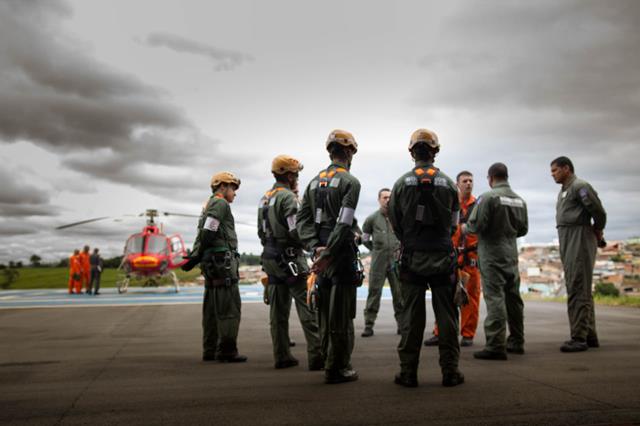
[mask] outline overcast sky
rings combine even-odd
[[[363,183],[356,216],[361,220],[376,209],[376,190],[389,185],[412,166],[407,148],[412,130],[424,126],[438,133],[442,146],[436,165],[452,177],[465,168],[476,174],[476,194],[487,191],[486,170],[495,160],[509,165],[512,187],[528,202],[530,214],[529,242],[551,242],[555,237],[555,201],[559,188],[549,175],[549,161],[562,154],[574,159],[577,174],[595,186],[609,214],[606,238],[621,239],[640,234],[640,182],[637,163],[640,156],[640,1],[421,1],[381,2],[359,1],[124,1],[46,1],[0,0],[0,261],[25,260],[35,252],[47,260],[58,260],[84,244],[100,247],[106,256],[120,255],[126,237],[143,226],[141,218],[126,218],[54,232],[58,225],[94,217],[136,214],[148,208],[197,215],[209,194],[209,178],[216,171],[231,170],[244,181],[232,209],[239,223],[240,251],[259,253],[259,245],[254,227],[258,199],[271,184],[270,163],[274,156],[285,153],[299,158],[306,165],[300,180],[303,187],[328,161],[323,141],[333,128],[351,130],[360,145],[351,170]],[[163,219],[166,233],[180,232],[190,246],[195,236],[196,219]]]

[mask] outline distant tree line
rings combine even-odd
[[[63,258],[58,261],[48,262],[43,262],[41,257],[34,253],[29,259],[29,266],[32,267],[42,268],[61,267],[69,267],[69,258],[67,257]],[[240,263],[246,265],[260,265],[260,256],[249,253],[241,253],[240,258]],[[103,259],[105,268],[118,268],[122,262],[123,256],[117,256]],[[18,269],[24,267],[23,261],[9,261],[8,265],[4,264],[0,264],[0,270],[7,269]]]

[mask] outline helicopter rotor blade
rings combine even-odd
[[[183,217],[198,218],[201,216],[199,215],[187,214],[181,213],[163,212],[162,212],[164,216],[174,216]]]
[[[98,217],[100,218],[95,218],[81,221],[73,223],[60,226],[55,228],[57,230],[65,229],[68,228],[80,225],[94,222],[102,220],[108,219],[111,217]]]

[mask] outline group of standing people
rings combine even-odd
[[[275,369],[299,365],[291,353],[288,323],[293,298],[307,343],[308,370],[324,370],[325,383],[342,383],[359,379],[352,363],[356,291],[364,276],[358,250],[359,243],[373,251],[363,337],[372,337],[385,279],[390,281],[399,342],[400,371],[395,377],[395,383],[409,387],[418,386],[417,374],[426,321],[425,292],[429,288],[437,327],[425,345],[438,345],[443,386],[457,386],[465,381],[458,366],[460,346],[472,346],[476,330],[481,285],[487,309],[485,325],[486,345],[473,356],[482,360],[507,360],[507,353],[524,354],[524,325],[516,239],[528,233],[527,203],[509,187],[507,166],[497,162],[488,169],[489,192],[473,199],[473,175],[467,171],[459,172],[455,183],[433,164],[441,147],[436,133],[422,128],[412,134],[408,150],[416,166],[398,179],[391,190],[384,188],[377,193],[380,209],[366,219],[361,231],[355,218],[361,183],[349,171],[358,146],[352,134],[342,130],[331,131],[325,145],[332,163],[309,182],[301,201],[298,197],[298,178],[303,166],[298,159],[281,154],[271,162],[275,182],[260,200],[258,211],[258,235],[263,246],[262,265],[267,275],[265,301],[269,305]],[[199,219],[197,236],[188,263],[182,267],[188,270],[199,264],[206,280],[203,313],[203,361],[246,362],[247,357],[238,353],[237,340],[240,318],[237,239],[231,207],[241,180],[228,171],[215,174],[211,181],[212,194]],[[568,291],[571,338],[560,348],[567,353],[598,346],[590,285],[596,245],[602,236],[606,215],[595,191],[585,182],[574,177],[571,161],[561,156],[551,163],[552,175],[563,187],[557,203],[557,223]],[[311,253],[312,265],[308,266],[304,252]]]
[[[100,286],[101,276],[104,265],[102,257],[100,256],[98,247],[93,249],[93,254],[90,254],[90,247],[86,244],[82,251],[76,249],[69,259],[69,275],[68,290],[69,294],[82,294],[83,289],[87,294],[100,295]]]

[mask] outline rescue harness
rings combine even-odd
[[[453,247],[450,234],[449,218],[451,211],[439,201],[434,195],[434,182],[439,172],[438,168],[430,166],[426,168],[418,167],[413,169],[414,176],[417,181],[417,188],[419,192],[419,197],[415,209],[413,220],[409,216],[409,226],[405,228],[404,250],[409,252],[416,251],[452,251]]]
[[[274,236],[273,228],[269,219],[269,208],[273,198],[277,193],[286,189],[285,187],[277,187],[266,192],[263,198],[261,210],[262,220],[262,228],[265,235],[265,243],[263,251],[263,256],[265,259],[276,260],[283,271],[293,277],[298,277],[299,273],[298,266],[296,262],[296,257],[302,253],[301,249],[289,246],[280,245]]]

